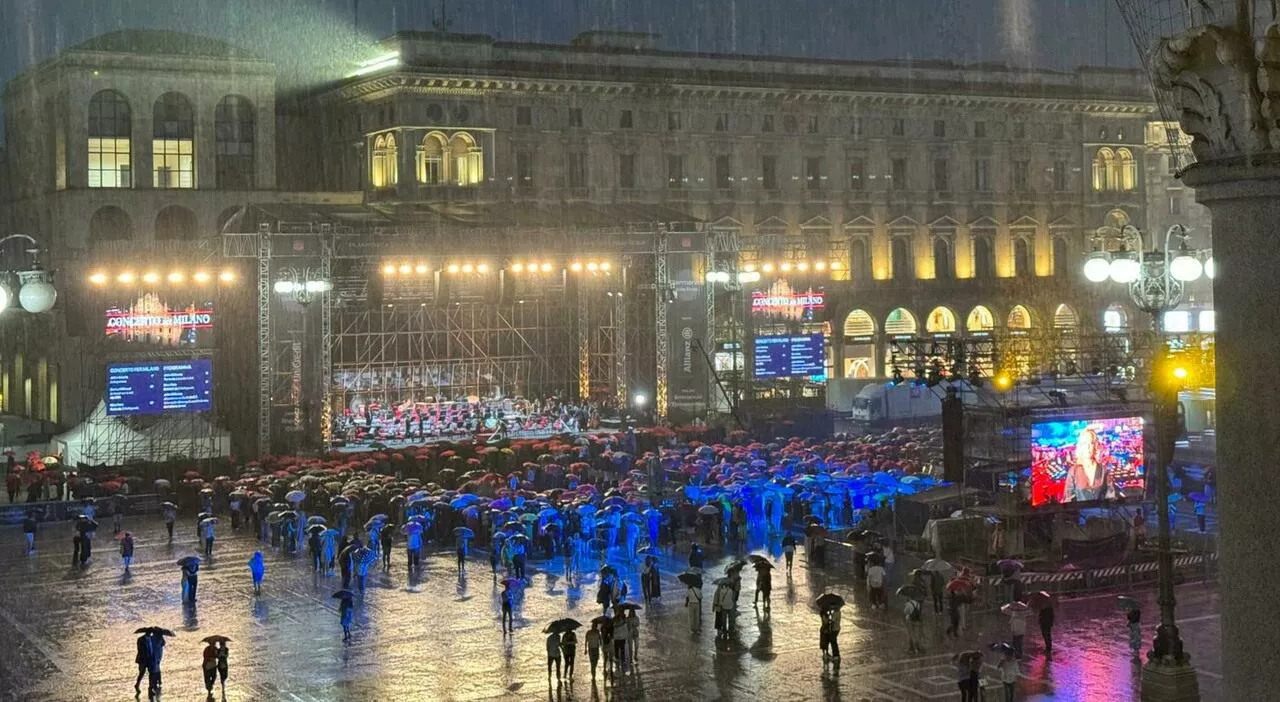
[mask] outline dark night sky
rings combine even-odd
[[[482,33],[510,40],[564,42],[586,29],[621,29],[658,32],[662,48],[866,59],[889,58],[949,58],[968,61],[1006,61],[1017,65],[1068,68],[1084,64],[1132,65],[1135,55],[1113,0],[469,0],[448,0],[453,31]],[[289,83],[323,77],[315,67],[326,65],[340,72],[361,56],[358,48],[397,29],[429,29],[442,0],[359,0],[359,31],[354,30],[350,0],[0,0],[0,82],[7,80],[27,66],[97,34],[128,27],[152,27],[184,30],[226,38],[280,64],[282,77]]]

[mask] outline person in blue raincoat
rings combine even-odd
[[[261,551],[255,551],[251,558],[249,559],[248,564],[251,573],[255,595],[259,595],[261,590],[261,585],[265,575],[265,563],[263,555]]]
[[[339,611],[340,617],[340,622],[343,629],[343,642],[351,640],[351,628],[354,618],[354,603],[351,597],[344,597],[340,599]]]

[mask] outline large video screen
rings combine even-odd
[[[1140,417],[1125,417],[1036,423],[1032,425],[1031,452],[1031,503],[1033,507],[1049,504],[1121,499],[1141,499],[1145,489],[1144,441],[1144,419]]]
[[[148,292],[126,304],[116,304],[108,307],[105,314],[105,332],[109,337],[136,344],[169,347],[207,347],[211,345],[214,322],[214,311],[212,300],[187,298],[176,302],[162,298],[158,293]]]
[[[106,411],[109,416],[124,416],[158,414],[169,412],[201,412],[212,410],[212,365],[210,359],[197,359],[188,361],[171,362],[110,364],[107,369],[107,388]]]
[[[754,374],[756,378],[809,377],[825,376],[825,362],[824,335],[820,333],[800,335],[758,336],[754,341]]]

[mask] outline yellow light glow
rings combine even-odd
[[[407,263],[402,263],[398,269],[399,273],[404,274],[408,274],[412,272],[412,266]]]
[[[158,273],[149,271],[142,276],[142,281],[149,284],[153,284],[159,281],[160,278]]]
[[[797,269],[800,271],[807,271],[809,267],[807,262],[802,261],[797,264]]]
[[[176,284],[184,283],[185,279],[185,274],[180,271],[174,271],[169,273],[167,277],[168,282]]]
[[[599,265],[601,270],[607,272],[611,270],[611,264],[608,262],[603,262]]]
[[[512,264],[511,270],[516,273],[521,273],[524,269],[524,264],[517,262]]]
[[[447,271],[451,274],[455,274],[459,272],[460,268],[458,264],[448,264]]]
[[[748,264],[744,266],[744,271],[749,272],[755,272],[757,268],[755,264]]]
[[[996,375],[993,380],[996,387],[1001,390],[1008,390],[1012,385],[1012,378],[1007,374],[1002,372]]]
[[[575,272],[581,271],[583,266],[580,262],[575,261],[570,265],[570,269]]]
[[[488,264],[484,263],[477,264],[476,271],[482,274],[489,272],[489,268]]]
[[[788,263],[781,264],[780,269],[784,272],[788,272],[792,270],[792,264]]]
[[[548,273],[552,271],[552,264],[548,262],[541,264],[540,270],[544,273]]]
[[[818,261],[814,263],[814,269],[817,271],[824,271],[826,267],[826,263],[822,261]]]
[[[234,271],[230,270],[223,270],[218,277],[220,282],[227,283],[234,282],[236,279],[236,275]]]
[[[471,273],[474,269],[473,265],[469,263],[462,264],[461,271],[464,273]]]
[[[418,274],[425,274],[429,271],[429,267],[425,264],[420,263],[415,266],[415,272]]]
[[[763,272],[768,273],[772,273],[774,270],[774,265],[771,263],[765,263],[762,268]]]
[[[132,284],[135,280],[135,275],[131,272],[127,271],[120,274],[117,278],[119,282],[127,284]]]
[[[831,270],[841,270],[842,266],[841,262],[833,260],[830,264]]]
[[[104,285],[107,281],[107,275],[102,272],[95,272],[89,276],[88,280],[95,285]]]
[[[204,271],[198,271],[193,274],[193,280],[198,284],[204,284],[210,281],[210,275]]]
[[[384,275],[391,276],[396,273],[396,267],[391,264],[387,264],[383,267],[382,271]]]
[[[1189,375],[1187,368],[1181,366],[1177,366],[1172,369],[1172,376],[1176,379],[1181,380],[1185,380]]]
[[[588,271],[595,272],[600,268],[596,262],[588,262],[586,267]]]

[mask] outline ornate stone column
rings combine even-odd
[[[1280,31],[1274,25],[1256,35],[1247,20],[1231,26],[1199,26],[1159,43],[1151,59],[1158,90],[1170,91],[1184,131],[1191,135],[1197,163],[1186,170],[1183,178],[1213,215],[1217,332],[1218,464],[1222,630],[1225,700],[1274,699],[1280,686],[1280,670],[1264,652],[1280,650],[1280,624],[1275,606],[1275,583],[1280,581],[1280,559],[1276,559],[1273,535],[1277,527],[1275,466],[1280,465],[1280,372],[1280,254],[1280,55]],[[1149,699],[1177,699],[1179,660],[1166,656],[1152,661],[1144,672],[1144,701],[1150,677],[1152,691],[1173,691],[1174,697],[1153,696]],[[1252,3],[1241,0],[1236,17],[1252,15]],[[1221,0],[1214,3],[1230,24],[1231,8]]]

